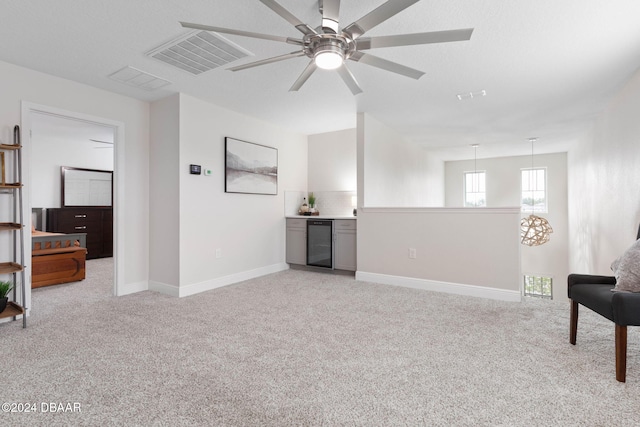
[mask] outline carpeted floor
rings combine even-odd
[[[291,270],[181,299],[147,291],[119,298],[111,297],[111,259],[88,261],[87,281],[33,290],[33,312],[25,331],[19,321],[0,325],[0,348],[4,369],[0,395],[2,402],[35,403],[36,413],[0,413],[1,425],[22,426],[87,425],[166,426],[299,426],[314,425],[399,426],[636,426],[640,424],[640,331],[630,327],[627,384],[617,383],[614,372],[613,324],[583,308],[581,312],[577,347],[568,343],[568,301],[531,300],[509,303],[359,282],[349,277]],[[61,407],[68,410],[79,404],[80,412],[50,412]]]

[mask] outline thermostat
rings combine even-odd
[[[190,167],[190,173],[193,174],[200,175],[201,173],[201,167],[202,166],[198,165],[191,164]]]

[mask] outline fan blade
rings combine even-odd
[[[292,86],[288,91],[298,91],[313,73],[317,68],[314,60],[311,60],[305,69]]]
[[[247,37],[270,40],[275,41],[301,45],[303,44],[302,40],[280,36],[276,36],[239,30],[231,29],[185,22],[180,22],[182,27],[215,32],[236,35]]]
[[[322,27],[325,32],[332,32],[336,35],[338,33],[339,23],[339,18],[340,0],[320,0],[321,7],[322,11]]]
[[[229,68],[230,71],[238,71],[254,67],[268,64],[276,62],[285,60],[296,57],[305,56],[304,52],[298,51],[278,56],[257,61],[237,66]]]
[[[355,78],[348,68],[344,65],[337,69],[338,73],[350,90],[354,96],[355,95],[362,93],[362,89],[359,86]]]
[[[346,33],[350,38],[354,40],[381,23],[410,6],[421,0],[388,0],[388,1],[343,29],[343,33]]]
[[[357,50],[363,50],[378,48],[404,46],[421,44],[440,43],[459,41],[466,41],[470,39],[474,29],[464,29],[441,31],[420,33],[363,38],[358,39],[357,44]]]
[[[417,80],[426,73],[391,61],[390,61],[368,54],[356,51],[351,55],[349,59],[375,67],[389,71],[409,77]]]
[[[274,0],[260,0],[261,2],[283,18],[293,25],[301,32],[306,35],[311,35],[318,33],[306,24],[301,21],[286,9]]]

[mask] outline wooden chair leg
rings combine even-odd
[[[615,336],[616,358],[616,377],[617,381],[621,382],[625,382],[626,378],[626,367],[627,345],[627,326],[621,326],[617,324],[615,326]]]
[[[578,319],[578,304],[575,300],[571,300],[570,321],[570,343],[574,345],[576,344],[577,327]]]

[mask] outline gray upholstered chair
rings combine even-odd
[[[625,382],[626,376],[627,332],[627,326],[640,326],[640,293],[611,292],[616,283],[616,279],[612,276],[603,276],[576,274],[569,274],[568,279],[568,295],[571,300],[570,327],[570,343],[575,345],[576,341],[579,304],[592,310],[615,323],[615,343],[616,379],[621,382]],[[640,240],[640,228],[636,237]]]

